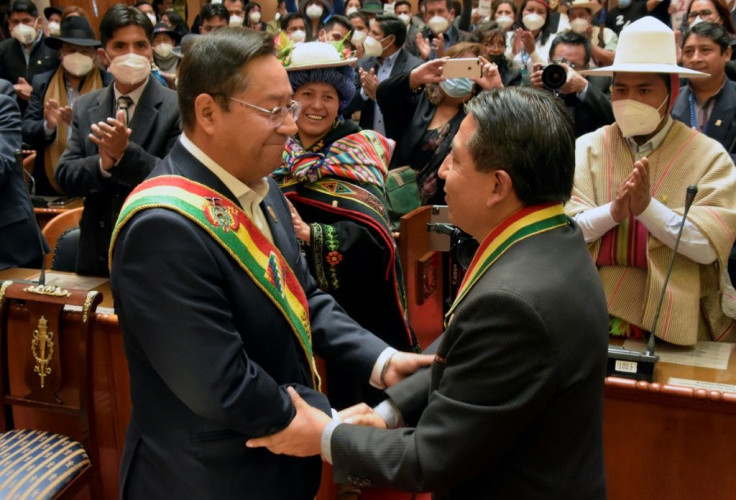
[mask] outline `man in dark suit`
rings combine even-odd
[[[68,16],[61,25],[61,33],[59,37],[46,37],[45,44],[58,51],[62,60],[60,68],[37,75],[32,80],[32,91],[30,103],[23,117],[23,141],[37,151],[33,174],[35,180],[36,194],[45,196],[62,194],[61,190],[56,183],[54,174],[60,155],[65,151],[72,114],[72,105],[79,96],[109,85],[113,79],[111,73],[101,70],[96,64],[96,49],[100,44],[86,19],[81,16]]]
[[[406,37],[406,28],[403,22],[395,16],[383,15],[378,15],[370,25],[368,37],[374,41],[369,43],[376,47],[380,46],[380,54],[362,58],[358,65],[359,84],[355,84],[358,90],[353,100],[344,112],[347,117],[360,110],[360,118],[359,125],[364,129],[371,129],[388,136],[382,113],[376,101],[376,90],[380,82],[394,75],[407,73],[424,62],[402,48]]]
[[[730,36],[722,25],[707,21],[694,25],[682,38],[682,63],[687,68],[707,73],[709,77],[689,80],[687,85],[681,88],[671,113],[674,118],[700,131],[722,144],[736,162],[736,82],[729,80],[725,73],[726,63],[731,59],[732,51],[730,44]]]
[[[410,40],[406,48],[412,54],[424,60],[431,60],[443,56],[445,50],[458,43],[470,40],[470,33],[457,28],[453,22],[456,14],[453,7],[452,0],[425,0],[424,20],[426,24],[425,28]]]
[[[331,410],[325,396],[319,393],[312,352],[348,368],[380,389],[432,360],[427,356],[396,352],[347,317],[331,296],[320,291],[298,246],[287,201],[269,175],[278,165],[288,136],[298,131],[294,120],[300,109],[291,99],[292,89],[283,66],[275,57],[271,37],[242,28],[228,28],[196,39],[185,53],[180,69],[178,91],[184,132],[172,150],[128,199],[113,235],[111,282],[124,339],[130,374],[133,409],[121,466],[121,498],[313,499],[320,481],[319,459],[295,459],[245,447],[248,438],[270,434],[286,427],[296,414],[285,388],[295,386],[301,395],[328,415]]]
[[[387,391],[390,398],[374,410],[363,406],[346,413],[353,422],[394,427],[400,416],[413,427],[390,430],[348,425],[324,418],[292,392],[298,415],[286,430],[266,438],[251,440],[249,446],[266,445],[274,452],[302,456],[320,453],[333,464],[335,482],[393,487],[415,491],[432,490],[435,498],[478,498],[509,499],[536,498],[605,499],[605,479],[602,444],[603,383],[606,365],[608,316],[602,287],[578,226],[565,217],[562,204],[570,198],[575,167],[574,144],[571,119],[558,99],[546,92],[520,87],[485,91],[467,104],[468,114],[454,139],[452,152],[441,168],[451,221],[481,243],[447,317],[447,330],[435,343],[436,354],[432,369],[420,372]]]
[[[40,230],[36,222],[35,215],[28,200],[25,180],[22,173],[16,163],[14,152],[21,149],[21,117],[18,105],[13,94],[13,87],[10,82],[0,79],[0,236],[0,269],[15,267],[39,267],[43,258],[39,236]]]
[[[681,88],[671,113],[673,118],[699,130],[722,145],[731,156],[732,161],[736,162],[736,83],[726,76],[725,69],[732,56],[731,37],[723,26],[713,22],[706,21],[694,25],[683,35],[682,48],[682,61],[684,66],[711,75],[705,78],[689,80],[687,85]],[[736,246],[733,247],[728,262],[728,271],[732,283],[736,283]]]
[[[565,31],[555,37],[550,48],[549,60],[560,64],[567,70],[567,80],[557,91],[573,117],[575,137],[579,137],[615,121],[611,104],[609,97],[603,94],[596,83],[581,75],[578,71],[588,69],[591,57],[591,45],[589,40],[584,36],[573,31]],[[532,85],[538,88],[546,88],[542,79],[543,69],[539,68],[532,74],[531,81]],[[593,80],[610,81],[607,77],[592,77]]]
[[[0,78],[5,79],[14,84],[21,112],[27,107],[31,92],[31,80],[36,75],[57,68],[59,64],[59,58],[56,51],[46,46],[44,42],[44,35],[36,6],[29,0],[15,0],[10,6],[8,22],[12,37],[5,40],[0,44]]]
[[[66,150],[60,158],[56,173],[57,183],[67,195],[85,197],[85,209],[80,222],[81,231],[76,271],[81,274],[108,275],[107,255],[112,229],[125,198],[151,171],[158,160],[170,150],[179,134],[179,115],[175,92],[162,86],[156,79],[149,76],[153,54],[151,44],[153,27],[148,17],[136,8],[117,3],[107,11],[100,24],[101,41],[104,48],[98,49],[98,56],[107,64],[115,79],[114,85],[82,96],[76,101],[73,112],[71,131]]]

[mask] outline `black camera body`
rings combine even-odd
[[[567,71],[562,65],[555,63],[549,63],[542,69],[542,82],[546,89],[553,91],[557,91],[567,82]]]

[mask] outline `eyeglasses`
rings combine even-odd
[[[303,106],[299,102],[292,100],[288,106],[278,106],[270,110],[229,96],[229,99],[251,108],[258,110],[269,115],[268,120],[269,125],[275,128],[280,126],[283,122],[288,112],[295,122],[297,119]]]
[[[692,11],[687,15],[688,19],[696,19],[699,15],[702,19],[713,15],[713,11],[712,11],[708,9],[703,9],[705,10],[697,11]]]
[[[568,65],[571,69],[575,70],[578,69],[578,65],[567,60],[567,59],[563,58],[559,58],[552,61],[552,62],[556,64],[564,64]]]

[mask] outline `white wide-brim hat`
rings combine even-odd
[[[610,66],[579,72],[584,75],[599,76],[612,76],[616,72],[676,74],[681,77],[690,78],[699,78],[711,76],[706,73],[692,70],[677,65],[676,56],[676,46],[674,32],[667,26],[656,18],[649,16],[645,16],[621,30],[613,64]]]
[[[567,5],[567,9],[568,13],[571,9],[579,8],[588,9],[591,13],[591,15],[595,15],[601,10],[602,6],[601,4],[594,0],[593,1],[585,0],[574,0]]]
[[[286,71],[298,71],[319,68],[328,68],[349,65],[354,65],[358,59],[354,57],[342,58],[336,47],[330,43],[322,42],[297,43],[291,53],[290,65],[286,67]]]

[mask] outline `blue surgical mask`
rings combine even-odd
[[[628,8],[631,4],[632,0],[619,0],[618,3],[618,7],[622,9],[624,9]]]
[[[468,78],[451,78],[440,82],[440,86],[442,89],[449,97],[458,98],[466,97],[472,93],[474,82]]]

